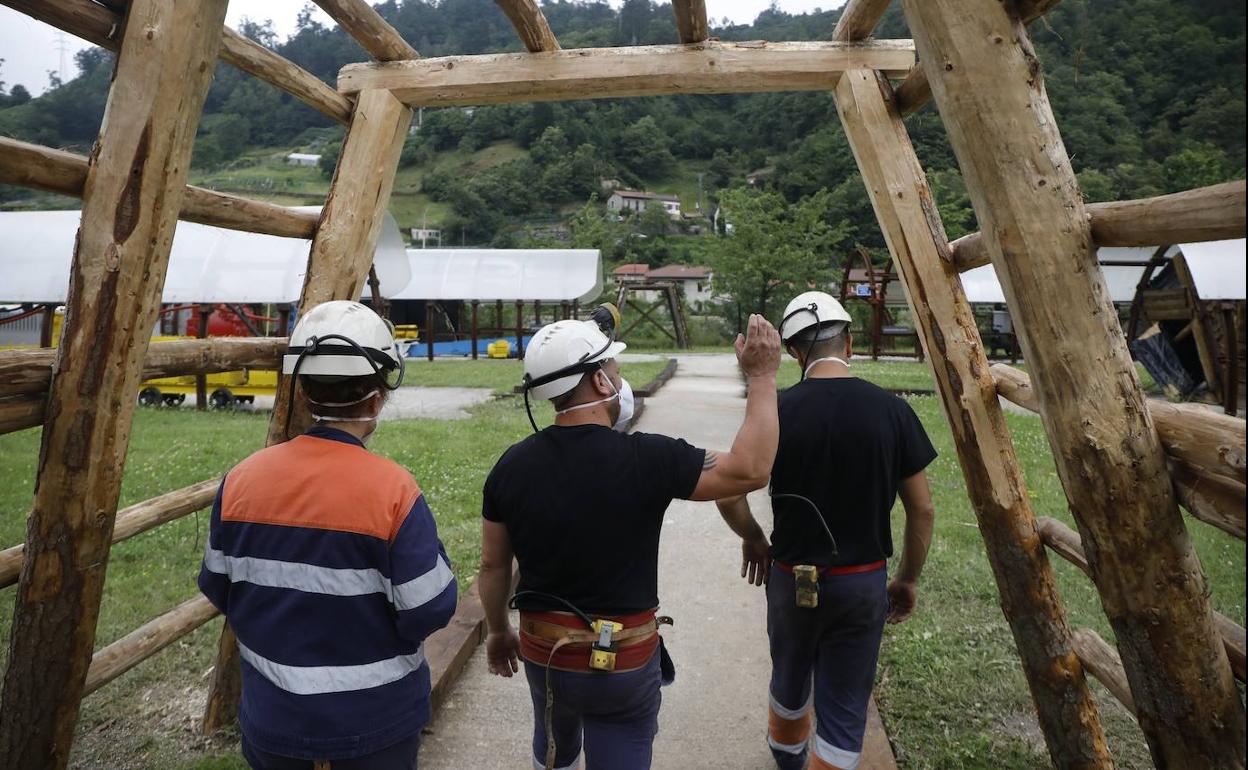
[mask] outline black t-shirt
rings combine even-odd
[[[659,538],[664,513],[673,499],[690,497],[702,471],[705,451],[676,438],[644,433],[622,434],[601,425],[550,426],[512,446],[498,461],[486,480],[483,493],[483,516],[488,520],[505,524],[520,567],[519,591],[538,591],[558,596],[587,613],[628,614],[657,608],[657,566]],[[525,609],[558,610],[567,609],[557,603],[522,597],[519,606]]]
[[[771,494],[798,494],[816,504],[839,548],[833,557],[829,540],[807,501],[773,496],[774,529],[772,556],[783,563],[840,566],[866,564],[886,558],[893,553],[890,518],[900,481],[924,469],[937,455],[913,409],[904,400],[868,382],[852,377],[808,379],[782,392],[779,398],[780,442],[771,477]]]

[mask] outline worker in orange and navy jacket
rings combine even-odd
[[[860,764],[868,709],[885,622],[903,622],[915,610],[918,580],[930,546],[934,514],[924,469],[937,455],[913,409],[902,399],[849,374],[852,345],[849,313],[830,295],[812,290],[790,302],[780,328],[782,340],[803,371],[801,382],[779,394],[778,407],[780,434],[769,486],[775,527],[769,544],[743,495],[719,500],[720,513],[743,540],[742,576],[767,588],[767,625],[772,663],[767,741],[779,770],[854,770]],[[893,553],[889,515],[899,494],[906,513],[904,546],[896,576],[889,582],[886,561]]]
[[[337,770],[415,769],[421,728],[430,719],[430,671],[422,653],[422,640],[449,622],[457,602],[457,586],[431,512],[419,487],[405,469],[366,450],[386,393],[402,379],[402,357],[389,326],[371,310],[355,302],[327,302],[312,309],[298,324],[282,369],[295,378],[317,425],[303,435],[251,455],[227,474],[214,502],[208,545],[199,579],[200,589],[225,616],[237,635],[243,677],[240,716],[243,756],[257,770],[324,767],[325,762]]]

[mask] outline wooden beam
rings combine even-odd
[[[553,51],[560,50],[560,46],[536,0],[496,0],[496,2],[510,20],[518,35],[528,51],[533,52]]]
[[[1132,714],[1136,714],[1136,708],[1119,655],[1116,650],[1094,631],[1084,628],[1073,631],[1074,649],[1085,669],[1101,682],[1120,703]]]
[[[267,48],[223,26],[220,56],[224,61],[294,96],[312,108],[341,123],[348,121],[351,111],[351,103],[323,81]],[[0,0],[0,3],[108,50],[117,51],[120,43],[123,20],[121,13],[89,0]]]
[[[916,66],[906,76],[897,90],[898,108],[903,117],[914,113],[930,101],[932,92],[923,66]],[[1016,17],[1022,19],[1025,24],[1029,24],[1042,16],[1058,4],[1061,0],[1016,0],[1014,6],[1017,12]]]
[[[305,281],[298,305],[303,313],[325,301],[359,298],[371,264],[383,218],[387,209],[401,152],[413,113],[386,91],[367,91],[360,94],[310,252]],[[201,728],[209,735],[235,718],[240,688],[237,642],[227,622],[223,627]],[[280,376],[266,441],[270,445],[288,440],[288,423],[293,432],[300,432],[310,421],[305,411],[296,403],[296,414],[288,415],[291,380]]]
[[[373,6],[364,0],[316,0],[314,1],[371,55],[382,62],[417,59],[419,55],[388,22],[383,19]]]
[[[1142,729],[1158,766],[1237,766],[1245,739],[1244,709],[1227,658],[1215,632],[1201,567],[1177,504],[1164,451],[1151,419],[1097,257],[1079,188],[1047,96],[1042,72],[1024,25],[1010,16],[1000,0],[902,0],[907,20],[1009,306],[1029,368],[1060,480],[1084,538],[1101,602],[1114,629],[1136,700]]]
[[[709,38],[709,33],[706,4],[705,0],[672,0],[672,8],[675,19],[680,42],[686,44],[702,43]]]
[[[1247,230],[1245,208],[1248,203],[1244,180],[1240,180],[1151,198],[1090,204],[1086,207],[1094,241],[1097,246],[1156,246],[1227,239],[1244,238]],[[953,241],[953,260],[960,272],[991,263],[981,233],[975,232]]]
[[[1035,517],[1017,456],[999,404],[973,314],[958,275],[947,260],[948,242],[924,173],[902,121],[891,104],[891,90],[882,75],[867,71],[850,71],[839,82],[834,95],[840,118],[907,296],[915,326],[926,352],[950,425],[966,485],[1000,593],[1002,610],[1011,628],[1055,767],[1112,767],[1097,709],[1073,650],[1066,614],[1051,566],[1035,531]]]
[[[1195,517],[1221,529],[1242,540],[1245,536],[1245,433],[1243,421],[1194,405],[1170,403],[1149,399],[1147,409],[1170,461],[1168,466],[1179,502]],[[991,370],[999,395],[1024,408],[1037,412],[1039,404],[1027,374],[1003,364],[994,364]]]
[[[160,525],[205,508],[211,506],[221,480],[214,478],[132,505],[118,512],[110,543],[115,544]],[[24,556],[24,545],[17,545],[0,551],[0,588],[7,587],[17,582]]]
[[[181,340],[152,342],[143,361],[142,380],[205,373],[215,373],[247,368],[264,369],[280,369],[281,358],[287,346],[287,337],[275,338],[216,338],[204,340]],[[13,349],[0,352],[0,397],[28,394],[44,394],[49,387],[57,357],[57,349]]]
[[[826,90],[833,87],[843,71],[854,69],[878,69],[892,75],[907,70],[915,60],[912,44],[905,39],[867,42],[729,43],[710,41],[697,46],[673,45],[591,49],[567,49],[540,54],[493,54],[448,57],[382,64],[370,63],[346,65],[339,73],[339,90],[350,95],[369,88],[391,90],[400,101],[412,106],[443,106],[664,95],[669,94]]]
[[[876,27],[893,0],[850,0],[845,4],[831,39],[845,42],[860,41],[871,37]]]
[[[220,45],[227,0],[175,3],[160,0],[131,0],[122,45],[85,187],[82,221],[75,248],[58,371],[48,398],[48,422],[43,431],[32,509],[27,523],[26,554],[16,599],[0,715],[0,756],[11,767],[62,768],[66,767],[95,637],[99,608],[142,362],[155,321],[199,119]]]
[[[1085,554],[1079,534],[1061,521],[1048,517],[1042,517],[1037,520],[1038,531],[1046,546],[1092,578],[1092,571]],[[1245,629],[1220,613],[1213,612],[1213,625],[1224,647],[1234,675],[1239,681],[1244,681],[1246,672]]]
[[[83,695],[88,695],[220,614],[205,596],[197,596],[154,619],[132,632],[96,652],[92,659],[85,684]]]
[[[185,190],[179,215],[181,220],[236,230],[288,237],[310,239],[315,231],[317,214],[188,185]],[[0,182],[81,198],[87,177],[88,159],[84,156],[27,143],[0,136]]]

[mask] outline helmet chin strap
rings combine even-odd
[[[808,363],[803,372],[803,379],[809,376],[809,371],[822,362],[833,361],[840,363],[846,367],[847,369],[851,367],[851,364],[842,358],[835,356],[825,356],[813,360]]]

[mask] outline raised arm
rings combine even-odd
[[[507,604],[511,588],[513,552],[506,526],[502,523],[483,519],[481,564],[478,578],[479,592],[485,614],[487,629],[487,663],[490,672],[505,677],[510,677],[519,670],[519,638],[511,626]]]
[[[906,518],[903,549],[898,572],[888,587],[890,607],[888,623],[902,623],[913,613],[917,603],[917,583],[925,562],[931,543],[934,521],[934,509],[925,471],[919,471],[901,482],[899,492],[905,511]]]
[[[780,337],[774,327],[761,316],[751,314],[745,337],[738,335],[735,345],[739,364],[747,379],[748,392],[745,417],[729,452],[707,451],[702,473],[690,499],[703,501],[734,497],[767,485],[777,448],[779,435],[775,375],[780,363]]]

